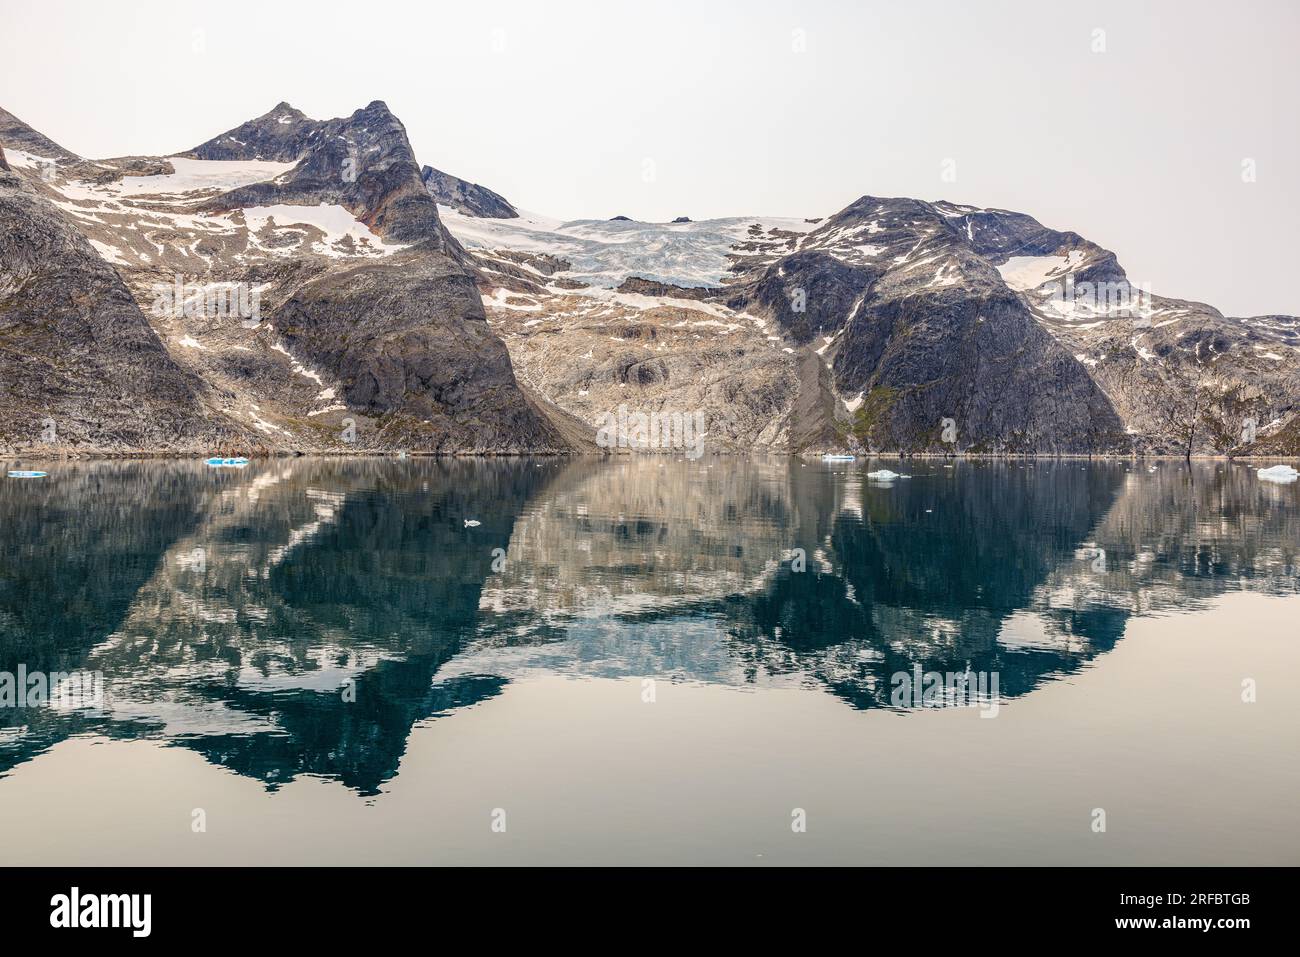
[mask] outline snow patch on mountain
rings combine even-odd
[[[223,192],[260,182],[271,180],[293,168],[297,164],[293,162],[200,160],[172,157],[167,160],[175,168],[175,173],[147,176],[125,176],[118,184],[110,184],[104,189],[112,195],[135,196],[145,194],[161,194],[170,195],[214,191]]]
[[[719,286],[733,261],[727,257],[737,245],[750,238],[749,229],[756,224],[765,232],[773,228],[795,232],[806,232],[813,227],[802,220],[764,217],[738,217],[686,223],[646,223],[631,221],[576,220],[564,221],[520,210],[518,219],[489,219],[467,216],[448,206],[439,205],[439,213],[449,232],[468,249],[547,253],[567,260],[573,267],[564,276],[598,287],[613,288],[632,276],[684,287]]]
[[[349,255],[335,248],[336,244],[350,238],[356,252],[385,256],[406,247],[386,244],[346,209],[338,205],[303,206],[279,204],[271,206],[250,207],[242,210],[250,231],[258,233],[272,220],[279,227],[298,225],[314,226],[325,233],[325,241],[314,243],[313,250],[319,254],[332,257]]]
[[[1014,290],[1025,291],[1039,288],[1051,279],[1064,276],[1082,264],[1085,255],[1082,250],[1071,250],[1066,256],[1022,256],[1012,257],[1005,263],[997,267],[1005,282]]]
[[[100,254],[105,260],[115,265],[127,266],[131,264],[122,256],[122,251],[116,247],[90,238],[89,242]]]
[[[36,170],[48,165],[57,165],[58,161],[56,158],[49,158],[10,147],[5,147],[4,153],[7,161],[11,167]]]

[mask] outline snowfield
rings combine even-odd
[[[1012,257],[1004,264],[997,267],[1000,274],[1009,287],[1018,291],[1025,291],[1037,289],[1052,279],[1062,277],[1080,265],[1084,258],[1084,252],[1080,250],[1071,250],[1067,256],[1024,256]]]
[[[250,231],[256,233],[261,231],[270,220],[278,227],[305,225],[316,227],[325,233],[325,241],[313,244],[313,251],[321,255],[339,257],[348,255],[334,248],[336,244],[350,237],[357,252],[387,255],[406,247],[386,244],[363,223],[342,206],[322,204],[315,206],[278,204],[273,206],[251,207],[243,209],[244,218]]]
[[[720,285],[732,261],[727,257],[734,246],[749,239],[749,228],[757,223],[765,233],[773,227],[803,234],[814,227],[802,220],[765,217],[738,217],[687,223],[648,223],[629,221],[577,220],[565,221],[521,211],[518,219],[487,219],[467,216],[450,207],[439,205],[439,214],[449,231],[468,249],[491,250],[497,249],[560,256],[573,264],[566,276],[598,287],[613,288],[632,276],[689,288]]]
[[[293,162],[194,160],[170,156],[175,173],[150,176],[124,176],[120,181],[102,184],[70,179],[55,179],[48,185],[65,199],[50,202],[82,223],[110,226],[117,231],[135,232],[153,247],[153,252],[131,251],[92,238],[92,244],[108,262],[119,266],[148,265],[167,254],[169,246],[189,258],[205,258],[193,247],[207,236],[236,236],[241,229],[232,212],[189,214],[172,210],[192,206],[216,194],[273,179],[294,168]],[[242,209],[244,225],[250,233],[259,233],[270,221],[279,228],[316,227],[325,236],[311,244],[310,252],[332,258],[386,256],[407,247],[385,243],[343,206],[322,204],[316,206],[279,204]],[[250,236],[250,249],[256,254],[285,257],[308,250],[294,246],[266,247]],[[37,168],[46,161],[30,154],[19,155],[24,167]],[[156,230],[164,231],[163,241],[154,238]],[[19,151],[6,151],[12,161]],[[127,217],[127,223],[113,217]]]
[[[118,183],[106,188],[115,195],[132,196],[148,194],[177,195],[202,191],[226,191],[274,179],[295,167],[295,162],[197,160],[170,156],[168,160],[173,166],[176,173],[151,176],[126,176]]]

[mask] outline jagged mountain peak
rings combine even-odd
[[[0,143],[13,150],[19,150],[42,158],[60,163],[68,163],[80,161],[81,157],[65,148],[0,106]]]
[[[375,100],[345,117],[315,121],[284,101],[267,113],[224,133],[180,155],[188,159],[293,164],[293,168],[275,177],[227,192],[206,204],[212,211],[280,205],[341,205],[385,240],[405,244],[430,241],[456,258],[460,255],[458,246],[444,231],[404,127],[383,100]]]
[[[405,136],[405,127],[398,116],[391,110],[384,100],[373,100],[365,106],[354,111],[348,119],[352,122],[361,124],[365,126],[382,125],[395,130],[399,130]]]
[[[958,448],[979,451],[1123,451],[1210,447],[1204,431],[1183,439],[1171,425],[1186,397],[1210,387],[1227,420],[1247,408],[1270,437],[1296,414],[1292,397],[1300,393],[1300,320],[1281,315],[1230,320],[1208,305],[1144,294],[1140,301],[1114,303],[1134,291],[1114,254],[1074,232],[1051,229],[1028,214],[949,201],[864,195],[826,218],[791,220],[751,217],[666,223],[551,219],[521,212],[493,190],[418,163],[404,127],[382,99],[342,117],[316,121],[286,101],[185,154],[90,161],[76,156],[0,109],[0,182],[52,203],[104,262],[146,303],[159,275],[183,274],[211,287],[241,283],[264,290],[268,320],[250,332],[164,316],[150,320],[174,361],[222,394],[239,395],[238,419],[275,443],[315,443],[320,425],[346,414],[396,418],[376,443],[415,440],[441,448],[576,448],[591,440],[577,423],[628,399],[716,411],[722,448],[949,450],[935,429],[947,417],[961,423]],[[513,367],[547,399],[544,413],[514,379]],[[25,270],[29,251],[0,245],[10,264]],[[43,218],[23,247],[56,230]],[[33,218],[14,204],[14,221]],[[1233,446],[1216,433],[1214,449]]]
[[[305,154],[324,145],[326,140],[332,140],[345,152],[371,148],[379,137],[389,135],[400,138],[413,164],[414,155],[405,139],[405,128],[383,101],[376,100],[346,116],[328,120],[314,120],[284,100],[266,113],[247,121],[179,155],[198,159],[296,162]]]
[[[316,123],[286,102],[281,102],[265,114],[245,122],[179,155],[206,160],[245,160],[279,162],[293,162],[299,158]]]
[[[501,195],[480,185],[467,181],[425,165],[420,173],[428,193],[438,204],[451,207],[468,216],[492,219],[511,219],[520,217],[518,211]]]
[[[87,319],[103,360],[78,378],[51,361],[48,374],[28,375],[24,392],[1,406],[0,448],[31,443],[33,415],[48,408],[68,446],[83,450],[130,448],[199,450],[230,438],[244,449],[407,448],[435,451],[567,450],[587,441],[558,410],[546,410],[516,382],[504,344],[490,330],[461,246],[444,231],[403,126],[378,99],[344,118],[316,121],[285,102],[194,149],[167,157],[45,163],[58,148],[6,113],[4,126],[30,148],[6,155],[14,169],[0,174],[0,295],[30,284],[34,264],[53,263],[39,294],[0,311],[0,381],[19,380],[14,364],[32,356],[59,356],[88,337],[83,299],[103,305]],[[153,370],[136,396],[119,373],[123,368]]]

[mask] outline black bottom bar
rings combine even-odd
[[[653,939],[668,933],[715,938],[722,942],[765,937],[782,929],[821,936],[832,933],[874,938],[891,927],[943,946],[954,932],[967,944],[1012,933],[1043,931],[1064,940],[1104,937],[1186,941],[1196,938],[1227,944],[1259,931],[1282,932],[1295,917],[1291,903],[1294,869],[1055,868],[646,870],[428,869],[250,869],[85,869],[10,870],[6,892],[7,940],[39,937],[178,943],[374,944],[390,935],[488,931],[494,938],[513,929],[539,937],[590,935],[606,929]]]

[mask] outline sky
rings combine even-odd
[[[0,0],[0,105],[72,151],[88,157],[165,154],[188,149],[286,101],[318,119],[345,115],[379,98],[402,120],[420,161],[494,189],[520,208],[562,218],[630,217],[648,221],[745,215],[816,217],[832,214],[863,195],[907,196],[1028,212],[1049,227],[1074,231],[1116,252],[1131,278],[1162,295],[1209,302],[1231,315],[1300,314],[1296,264],[1300,202],[1300,1],[1123,0],[910,0],[575,2],[385,2],[381,0],[93,2]]]

